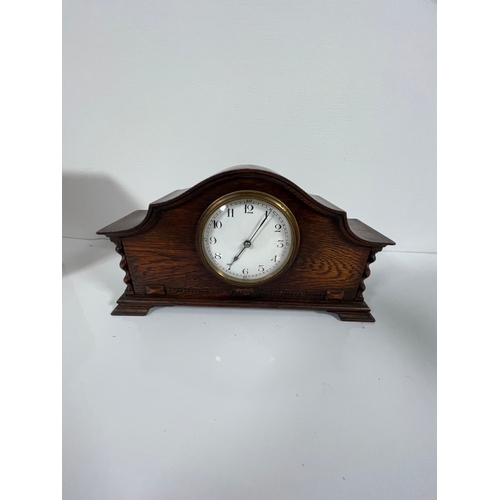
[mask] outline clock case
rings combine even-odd
[[[318,196],[308,194],[289,180],[267,169],[254,166],[239,166],[219,173],[186,190],[177,190],[150,204],[148,210],[138,210],[99,230],[96,234],[108,236],[121,256],[120,266],[125,273],[124,281],[126,288],[113,311],[112,315],[146,315],[151,307],[182,305],[281,308],[319,310],[337,314],[343,321],[375,321],[364,299],[365,283],[377,253],[395,242],[356,219],[348,219],[346,212]],[[254,286],[239,286],[223,280],[205,265],[197,247],[196,239],[199,220],[208,206],[223,195],[240,190],[249,190],[267,193],[281,200],[294,214],[300,230],[300,245],[293,261],[287,269],[273,280]]]

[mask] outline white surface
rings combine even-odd
[[[426,500],[436,498],[436,255],[382,251],[373,265],[365,296],[377,323],[341,323],[336,317],[316,312],[173,307],[152,309],[146,317],[114,317],[109,314],[124,289],[118,256],[109,240],[82,241],[63,238],[63,500],[187,500],[261,499],[306,500],[341,499]]]
[[[222,0],[189,0],[185,1],[131,0],[64,0],[63,11],[63,235],[93,238],[96,230],[174,190],[189,187],[226,168],[244,163],[265,166],[290,179],[308,192],[318,194],[398,242],[398,251],[436,251],[436,5],[434,0],[344,0],[326,1],[254,0],[250,2]]]

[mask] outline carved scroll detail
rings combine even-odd
[[[364,282],[371,274],[370,266],[376,259],[376,254],[381,250],[377,248],[378,249],[372,249],[368,257],[366,265],[360,283],[356,296],[355,301],[364,301],[363,295],[364,290],[365,292],[366,286]]]
[[[127,260],[125,255],[121,238],[110,238],[115,245],[115,251],[122,257],[119,265],[121,269],[125,272],[125,276],[123,280],[126,286],[125,294],[130,295],[135,293],[132,286],[131,278],[128,267]]]

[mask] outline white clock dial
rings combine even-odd
[[[275,277],[285,269],[292,260],[298,248],[299,231],[295,218],[288,208],[279,200],[264,193],[253,191],[238,191],[225,196],[213,203],[205,212],[200,221],[199,236],[199,247],[206,264],[225,280],[241,284],[258,284]]]

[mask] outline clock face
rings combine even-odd
[[[206,265],[224,280],[241,285],[253,285],[262,283],[274,278],[289,266],[297,253],[299,242],[299,232],[297,223],[291,211],[278,199],[265,193],[256,191],[237,191],[221,197],[209,206],[200,219],[198,230],[198,249]]]

